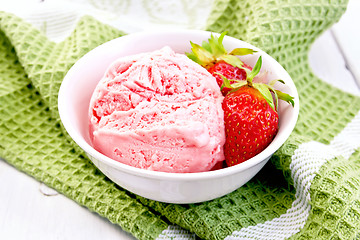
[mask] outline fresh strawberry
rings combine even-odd
[[[252,71],[245,69],[247,73],[246,77],[246,81],[235,81],[231,85],[230,80],[223,76],[224,87],[232,89],[230,93],[226,95],[222,104],[224,112],[224,117],[226,137],[224,148],[226,162],[228,166],[232,166],[248,160],[262,151],[269,145],[277,133],[278,129],[278,122],[279,118],[277,110],[278,99],[282,99],[294,105],[293,97],[287,94],[274,89],[273,87],[276,81],[284,82],[280,80],[272,81],[269,85],[261,83],[253,83],[253,78],[259,73],[263,59],[260,56]]]
[[[231,65],[224,61],[219,61],[207,70],[216,78],[217,84],[221,87],[223,84],[223,80],[221,76],[222,75],[228,79],[235,80],[246,80],[246,73],[244,69],[240,69],[239,67],[235,67]],[[225,87],[221,89],[221,91],[224,96],[232,89]],[[244,67],[250,69],[248,70],[252,70],[253,69],[249,66],[245,64],[243,64]],[[234,81],[230,82],[234,84]]]
[[[204,41],[201,46],[191,42],[192,52],[185,55],[205,68],[215,77],[222,92],[225,97],[222,104],[224,112],[224,117],[226,136],[226,141],[224,147],[226,165],[232,166],[248,160],[262,151],[269,145],[277,133],[279,117],[277,111],[278,99],[284,100],[294,105],[293,97],[287,94],[274,89],[274,85],[277,81],[284,83],[282,80],[271,81],[269,85],[259,82],[253,82],[254,77],[259,73],[262,63],[262,57],[259,58],[253,69],[241,61],[237,56],[251,54],[256,51],[246,48],[237,48],[228,53],[225,49],[222,43],[226,33],[223,33],[218,37],[211,35],[208,42]]]
[[[251,49],[245,48],[237,48],[228,53],[222,44],[226,31],[219,36],[219,38],[213,35],[209,38],[208,42],[204,41],[201,46],[192,42],[191,43],[192,49],[192,53],[185,53],[188,57],[202,66],[208,70],[216,79],[219,86],[221,87],[223,83],[223,78],[218,74],[220,74],[229,79],[233,82],[235,80],[246,80],[246,71],[243,69],[246,68],[252,71],[252,68],[241,61],[236,55],[245,55],[254,53],[255,51]],[[230,91],[230,88],[225,87],[221,89],[224,96]]]

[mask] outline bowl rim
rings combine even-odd
[[[242,163],[229,167],[211,171],[188,173],[177,173],[163,172],[138,168],[119,162],[108,157],[94,149],[74,127],[66,111],[65,96],[73,75],[75,74],[78,66],[82,64],[95,53],[100,51],[108,45],[114,44],[119,41],[123,41],[130,38],[147,36],[148,34],[155,35],[171,34],[169,35],[196,34],[208,38],[210,34],[219,35],[219,33],[201,30],[157,30],[153,31],[145,31],[133,33],[111,40],[100,45],[90,51],[77,60],[75,64],[71,67],[64,77],[59,90],[58,97],[58,109],[61,121],[65,129],[70,136],[83,151],[89,155],[95,159],[102,162],[111,167],[135,175],[153,179],[177,181],[179,180],[184,181],[204,180],[208,179],[219,178],[239,173],[266,160],[277,150],[281,147],[291,134],[296,124],[299,113],[299,96],[295,85],[292,79],[284,68],[273,58],[261,49],[241,40],[229,36],[225,36],[224,41],[238,41],[243,44],[246,44],[257,50],[262,56],[266,55],[270,59],[277,63],[281,74],[285,74],[290,81],[285,84],[291,89],[295,104],[291,117],[285,129],[286,133],[283,138],[276,141],[272,141],[270,145],[261,152],[255,156]]]

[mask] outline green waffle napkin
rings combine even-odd
[[[62,80],[69,68],[84,54],[100,44],[123,35],[123,33],[90,17],[83,17],[78,23],[72,35],[59,43],[51,42],[38,30],[14,15],[4,12],[0,12],[0,156],[14,166],[116,224],[139,239],[185,239],[198,237],[205,239],[276,239],[360,239],[360,154],[359,150],[360,118],[360,98],[341,91],[318,79],[308,66],[307,57],[310,46],[318,36],[340,18],[346,8],[347,1],[283,0],[276,1],[246,0],[219,0],[214,3],[207,25],[207,30],[222,32],[227,30],[228,34],[260,47],[280,62],[293,78],[300,94],[300,116],[293,134],[260,173],[247,184],[226,196],[204,203],[181,205],[160,203],[137,196],[118,187],[103,175],[71,140],[61,126],[57,106],[57,94]]]

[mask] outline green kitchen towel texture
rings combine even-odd
[[[83,55],[100,44],[125,34],[86,15],[80,20],[71,36],[59,43],[49,41],[44,34],[19,18],[6,12],[0,14],[0,156],[15,167],[53,188],[82,205],[104,217],[139,239],[225,239],[331,239],[360,239],[360,162],[359,141],[344,141],[359,132],[359,125],[356,121],[360,108],[360,98],[341,91],[318,79],[308,66],[307,57],[311,45],[317,37],[339,19],[346,9],[347,1],[289,0],[216,0],[207,23],[207,30],[217,32],[228,31],[228,35],[247,41],[263,49],[282,64],[294,80],[300,95],[300,116],[294,132],[289,139],[259,174],[244,186],[225,196],[205,203],[180,205],[160,203],[137,196],[115,185],[100,172],[71,140],[61,126],[57,106],[57,94],[62,80],[69,68]]]

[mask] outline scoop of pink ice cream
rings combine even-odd
[[[105,155],[120,162],[139,168],[167,172],[200,172],[209,170],[217,163],[224,160],[223,147],[225,140],[222,104],[223,97],[214,77],[205,69],[182,54],[178,54],[168,47],[157,51],[120,58],[110,66],[96,88],[91,99],[89,114],[90,135],[94,148]]]

